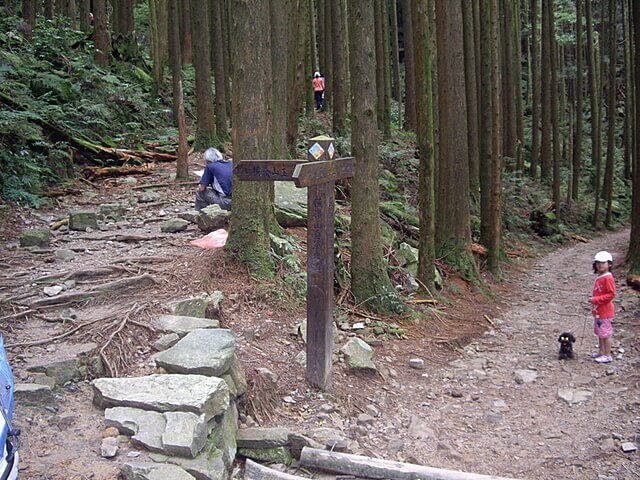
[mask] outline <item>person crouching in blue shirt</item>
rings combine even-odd
[[[206,162],[206,167],[195,194],[195,209],[198,211],[209,205],[216,204],[225,210],[231,210],[232,190],[233,165],[231,161],[225,159],[220,151],[215,148],[208,148],[203,155]]]

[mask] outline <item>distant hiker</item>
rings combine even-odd
[[[593,291],[591,299],[592,307],[592,312],[594,319],[594,333],[598,336],[599,350],[597,354],[593,354],[595,362],[600,363],[612,363],[611,347],[612,343],[614,310],[613,300],[616,295],[616,289],[614,277],[611,272],[612,264],[612,257],[610,253],[606,251],[600,251],[595,255],[593,263],[593,271],[598,274],[593,287]]]
[[[225,159],[220,151],[214,148],[210,148],[205,151],[204,156],[206,163],[205,169],[197,189],[195,197],[195,209],[199,211],[203,208],[209,205],[216,204],[225,210],[231,210],[232,192],[232,175],[233,165],[231,161]]]
[[[314,89],[315,104],[315,108],[317,111],[323,109],[324,97],[325,83],[324,79],[319,72],[315,72],[314,77],[312,81],[313,91]]]

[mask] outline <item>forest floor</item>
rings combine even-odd
[[[307,388],[303,368],[293,359],[305,348],[295,329],[305,314],[303,305],[278,294],[279,284],[257,286],[240,267],[224,261],[223,251],[202,251],[187,242],[201,236],[195,225],[178,234],[161,234],[160,223],[178,212],[192,208],[193,185],[157,187],[158,198],[148,203],[138,202],[146,184],[170,182],[171,165],[165,165],[133,186],[111,179],[86,188],[80,195],[57,198],[55,207],[36,210],[10,210],[0,219],[0,317],[22,312],[34,301],[45,298],[39,278],[50,274],[117,266],[104,277],[80,278],[66,286],[69,292],[124,277],[149,273],[158,282],[131,295],[109,296],[95,303],[45,308],[1,322],[0,329],[8,345],[52,338],[82,324],[76,333],[60,341],[7,348],[17,382],[33,381],[25,366],[41,355],[66,348],[69,343],[108,338],[124,325],[107,350],[114,372],[135,375],[153,372],[151,342],[161,334],[144,327],[149,317],[163,312],[170,301],[213,290],[224,292],[221,325],[237,333],[239,359],[251,381],[257,367],[268,367],[279,376],[274,404],[253,385],[253,417],[260,426],[280,426],[318,438],[323,431],[346,438],[352,453],[449,469],[523,479],[639,479],[640,453],[623,453],[622,442],[640,443],[640,296],[623,284],[622,268],[616,270],[618,289],[614,363],[606,365],[595,364],[590,357],[595,345],[588,301],[592,285],[591,258],[596,251],[607,248],[617,260],[624,258],[629,230],[610,233],[533,258],[513,258],[501,283],[491,285],[491,296],[458,280],[429,319],[418,324],[402,319],[384,319],[402,325],[406,338],[376,341],[374,359],[382,374],[374,376],[352,375],[339,360],[333,367],[333,388],[325,394]],[[84,381],[59,386],[50,402],[16,405],[15,424],[22,429],[21,480],[116,479],[119,462],[144,453],[125,443],[114,460],[100,458],[100,443],[104,431],[103,412],[92,405],[91,383]],[[90,232],[55,231],[51,248],[32,251],[16,247],[20,230],[47,225],[78,208],[93,209],[108,202],[128,205],[127,220]],[[575,333],[577,359],[557,361],[558,335],[566,330]],[[74,252],[71,259],[63,263],[53,253],[63,248]],[[426,362],[423,370],[410,369],[409,360],[418,357]],[[360,312],[350,309],[349,322],[361,321]],[[571,402],[561,398],[584,394],[584,401]],[[291,467],[288,472],[306,476],[307,472]],[[118,240],[117,235],[132,235],[128,242]],[[139,258],[165,259],[147,264]],[[315,474],[314,478],[332,479],[336,476]],[[341,332],[342,344],[349,334]],[[61,316],[74,318],[61,322]]]

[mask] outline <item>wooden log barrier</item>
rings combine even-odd
[[[247,459],[245,465],[244,479],[247,480],[310,480],[307,478],[301,477],[277,471]]]
[[[393,461],[378,459],[357,455],[333,452],[325,450],[304,447],[301,454],[300,464],[306,467],[331,471],[336,473],[352,475],[359,477],[375,479],[408,480],[516,480],[509,478],[455,471]]]

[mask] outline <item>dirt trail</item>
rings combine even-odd
[[[629,231],[608,234],[590,243],[565,248],[531,263],[527,273],[517,277],[522,286],[501,288],[508,293],[491,306],[486,298],[459,310],[455,302],[448,306],[446,327],[455,333],[457,321],[489,326],[483,315],[489,314],[498,324],[454,356],[432,337],[437,325],[424,324],[424,335],[376,343],[374,359],[384,375],[364,378],[348,373],[343,363],[334,364],[334,389],[325,395],[306,388],[303,368],[293,359],[305,347],[299,338],[290,334],[304,314],[303,305],[295,312],[281,310],[261,301],[265,291],[256,292],[244,274],[210,254],[188,246],[187,241],[202,235],[194,226],[169,238],[159,235],[162,219],[191,207],[192,187],[176,191],[167,186],[158,202],[142,204],[133,201],[141,193],[123,185],[80,198],[61,200],[59,208],[28,219],[15,218],[15,230],[50,222],[83,202],[90,207],[113,201],[131,205],[127,221],[111,227],[112,232],[149,236],[150,240],[131,244],[110,240],[95,240],[106,233],[56,234],[54,244],[77,252],[75,259],[61,267],[50,255],[3,248],[0,252],[0,263],[11,268],[1,275],[1,295],[43,295],[33,279],[52,272],[115,265],[123,257],[164,256],[174,261],[167,265],[128,264],[115,277],[151,272],[160,282],[152,294],[141,292],[142,298],[120,298],[76,307],[77,322],[105,318],[103,333],[95,329],[95,335],[109,335],[125,310],[139,302],[148,304],[148,314],[159,314],[171,300],[218,288],[225,294],[223,325],[237,333],[240,360],[250,377],[255,367],[269,366],[278,376],[279,405],[270,419],[256,418],[263,426],[286,426],[311,435],[328,426],[350,439],[353,452],[438,467],[526,479],[636,479],[640,477],[639,453],[621,453],[621,441],[640,441],[639,348],[636,341],[640,328],[637,294],[624,288],[620,272],[614,347],[625,351],[610,365],[595,365],[589,356],[594,344],[590,319],[582,335],[593,278],[589,263],[595,251],[605,248],[622,259]],[[119,464],[128,454],[146,456],[126,443],[115,461],[100,458],[103,412],[91,406],[91,390],[87,381],[60,387],[49,404],[17,405],[16,422],[23,430],[21,479],[115,480]],[[48,337],[64,332],[69,327],[38,317],[16,318],[1,327],[9,344]],[[31,359],[61,346],[48,345],[9,350],[18,381],[31,381],[23,366]],[[137,358],[128,373],[143,374],[153,371],[148,338],[139,335],[129,346]],[[556,336],[566,329],[577,335],[577,360],[558,362]],[[590,391],[593,398],[572,406],[557,397],[561,387]],[[538,377],[531,383],[517,383],[515,370],[534,369]],[[422,356],[428,366],[423,371],[409,368],[409,359]],[[53,320],[64,308],[44,310],[43,316]],[[151,181],[166,181],[170,171],[160,171]],[[198,275],[212,278],[202,283]],[[341,342],[349,335],[342,331]],[[87,285],[81,280],[75,288]]]
[[[594,364],[590,355],[597,343],[593,334],[588,301],[592,286],[591,259],[596,251],[607,248],[618,259],[623,259],[629,234],[626,230],[599,238],[590,243],[562,249],[536,261],[522,278],[522,285],[500,300],[510,306],[500,316],[498,328],[467,346],[464,353],[447,367],[428,371],[424,377],[419,373],[398,381],[393,392],[385,392],[387,409],[370,431],[369,440],[360,442],[366,449],[388,458],[411,461],[431,466],[524,479],[637,479],[640,475],[640,458],[637,453],[622,453],[620,442],[640,441],[640,349],[637,341],[640,325],[638,294],[624,286],[621,277],[617,278],[618,292],[614,347],[617,357],[610,365]],[[557,361],[558,334],[571,330],[578,339],[575,345],[577,359],[568,361]],[[560,389],[583,390],[591,399],[572,405],[557,396]],[[538,377],[531,383],[518,383],[515,370],[533,371]]]

